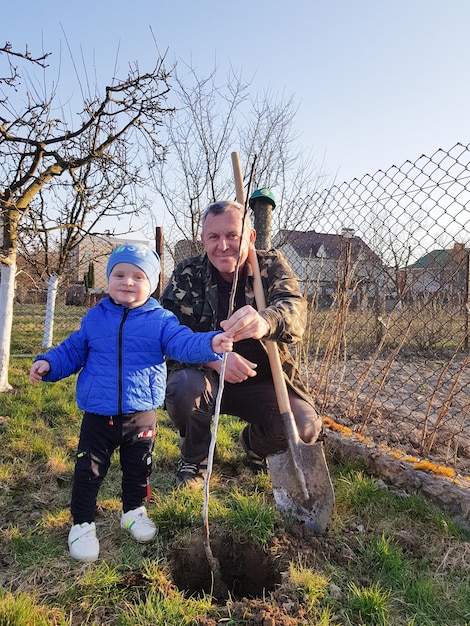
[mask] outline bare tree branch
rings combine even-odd
[[[9,69],[9,75],[4,77],[0,76],[0,85],[5,84],[13,87],[20,77],[18,66],[13,65],[12,60],[13,57],[28,61],[41,67],[46,68],[45,60],[50,56],[50,53],[46,53],[38,57],[33,57],[26,45],[25,52],[18,52],[14,50],[10,42],[6,42],[3,47],[0,47],[0,54],[6,55]]]

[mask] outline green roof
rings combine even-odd
[[[426,269],[430,267],[437,267],[435,266],[445,267],[449,263],[451,256],[447,250],[434,250],[419,258],[416,262],[406,268],[409,269]]]

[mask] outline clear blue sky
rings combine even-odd
[[[161,53],[168,49],[168,59],[189,62],[203,72],[212,70],[215,58],[221,70],[230,64],[246,78],[253,77],[252,90],[260,94],[267,90],[293,97],[300,107],[296,123],[304,147],[311,148],[338,182],[347,181],[432,153],[439,148],[449,148],[457,142],[469,143],[470,85],[470,0],[291,0],[285,3],[278,0],[175,0],[162,2],[158,0],[84,0],[72,3],[62,1],[10,0],[3,5],[0,29],[0,38],[21,50],[27,43],[32,53],[42,50],[53,53],[55,60],[67,56],[65,35],[76,59],[80,59],[80,48],[87,63],[94,58],[99,76],[105,84],[113,74],[116,55],[122,68],[136,59],[143,71],[153,68],[154,46],[149,28],[153,30]],[[60,93],[66,92],[67,73],[61,72]]]

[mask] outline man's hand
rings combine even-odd
[[[233,313],[229,319],[221,322],[221,326],[225,332],[229,333],[233,337],[233,341],[238,341],[249,338],[260,339],[268,334],[269,330],[269,326],[265,319],[259,315],[255,309],[248,304]]]
[[[42,377],[48,373],[50,369],[50,365],[48,361],[44,360],[37,360],[32,366],[30,370],[30,374],[29,379],[30,383],[33,384],[38,383],[42,378]]]
[[[256,376],[255,368],[258,366],[254,363],[249,361],[239,354],[234,352],[231,352],[226,355],[226,360],[224,380],[229,383],[239,383],[245,381],[247,378]],[[217,361],[205,364],[216,371],[220,374],[221,368],[221,361]]]

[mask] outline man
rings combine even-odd
[[[254,246],[256,235],[248,215],[244,218],[244,206],[232,201],[221,201],[209,205],[203,214],[201,239],[206,252],[178,263],[162,295],[161,303],[194,331],[219,330],[222,320],[224,330],[229,333],[235,324],[240,328],[234,337],[234,352],[227,355],[221,412],[239,417],[248,423],[240,435],[240,442],[254,468],[264,468],[267,455],[287,449],[287,443],[278,406],[267,353],[263,343],[264,339],[277,340],[292,409],[301,438],[307,443],[314,442],[320,434],[322,422],[314,408],[312,399],[301,382],[296,365],[287,346],[300,340],[306,324],[306,302],[300,293],[298,281],[283,256],[276,250],[256,251],[266,300],[267,308],[257,312],[253,289],[253,274],[247,258],[250,246]],[[211,423],[219,384],[220,362],[214,361],[197,366],[169,361],[166,394],[166,408],[181,436],[180,447],[181,453],[176,476],[177,486],[203,487],[204,469],[211,438]],[[226,320],[238,257],[238,274],[233,316]],[[269,197],[274,201],[272,194],[267,190]]]

